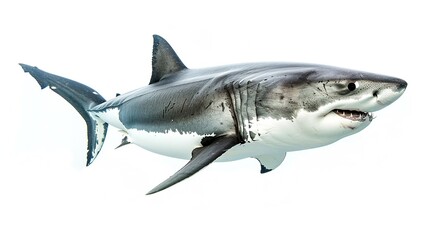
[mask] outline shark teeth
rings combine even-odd
[[[354,121],[365,121],[368,116],[369,118],[370,122],[373,118],[372,114],[371,113],[363,112],[355,110],[346,110],[336,109],[332,111],[334,112],[341,117]]]

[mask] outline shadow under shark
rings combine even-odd
[[[152,74],[149,85],[119,96],[107,101],[95,90],[78,82],[45,72],[36,67],[20,64],[24,70],[32,75],[42,88],[48,87],[69,102],[86,121],[88,142],[87,165],[91,164],[101,149],[106,136],[108,126],[111,125],[126,133],[120,146],[132,143],[153,152],[177,158],[191,159],[183,168],[147,193],[152,194],[167,188],[189,177],[214,161],[231,161],[250,157],[258,159],[261,165],[261,173],[269,172],[280,165],[288,152],[323,146],[360,131],[369,125],[373,118],[371,113],[387,106],[399,98],[407,88],[407,83],[400,79],[392,77],[322,65],[294,63],[254,63],[230,65],[203,69],[188,69],[182,62],[169,44],[162,37],[154,35],[152,66]]]

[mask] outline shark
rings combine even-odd
[[[235,64],[209,68],[193,69],[186,67],[169,43],[159,35],[153,35],[152,74],[148,85],[110,99],[106,101],[96,90],[79,82],[43,71],[36,67],[24,64],[20,64],[24,71],[29,73],[38,83],[42,89],[48,87],[71,104],[87,123],[87,167],[92,163],[102,148],[109,126],[113,126],[123,132],[124,136],[119,147],[129,144],[135,144],[147,150],[163,155],[188,160],[183,167],[151,190],[146,194],[152,194],[163,190],[191,176],[215,161],[230,161],[251,158],[259,160],[261,173],[266,173],[278,167],[284,160],[288,152],[320,147],[333,143],[343,138],[359,132],[368,126],[374,118],[373,113],[391,104],[403,94],[407,86],[407,82],[399,78],[366,72],[318,64],[283,62],[270,62]]]

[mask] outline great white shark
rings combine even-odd
[[[367,127],[373,119],[372,113],[387,106],[399,98],[407,88],[407,83],[399,78],[323,65],[295,63],[247,63],[200,69],[191,69],[187,68],[166,40],[154,34],[152,65],[152,74],[149,85],[116,97],[107,101],[95,90],[78,82],[46,72],[28,65],[20,64],[25,72],[30,73],[37,81],[42,89],[48,87],[69,102],[80,114],[86,122],[88,143],[87,154],[87,165],[91,164],[101,150],[109,125],[120,129],[125,135],[120,146],[132,143],[155,153],[183,159],[190,159],[183,168],[147,193],[152,194],[165,189],[191,176],[214,161],[229,161],[247,158],[255,158],[261,163],[260,173],[269,172],[280,165],[288,152],[324,146],[360,131]]]

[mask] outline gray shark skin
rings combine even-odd
[[[248,63],[201,69],[188,69],[183,63],[172,48],[162,37],[154,35],[152,66],[152,74],[149,85],[106,101],[100,94],[91,88],[75,81],[45,72],[37,68],[22,64],[22,68],[36,79],[42,89],[48,87],[65,99],[78,111],[87,123],[88,141],[87,166],[91,164],[101,149],[109,125],[120,129],[125,135],[119,147],[132,143],[159,154],[190,160],[186,165],[169,178],[151,190],[148,194],[159,192],[191,176],[214,161],[231,161],[246,158],[255,158],[261,163],[261,173],[269,172],[279,166],[283,161],[287,152],[301,150],[323,146],[360,131],[369,125],[373,119],[372,112],[377,111],[391,104],[401,96],[407,87],[407,83],[400,79],[382,75],[322,65],[294,63]]]

